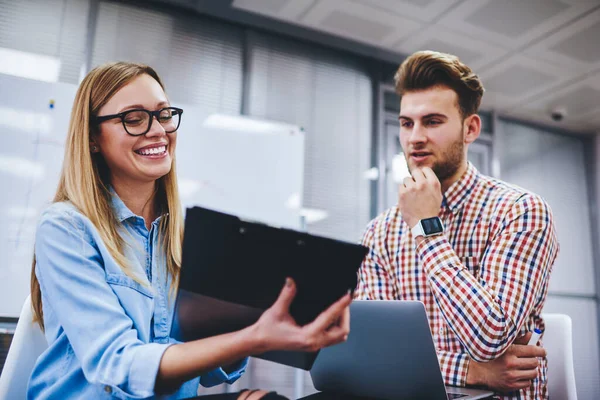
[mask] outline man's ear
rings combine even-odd
[[[473,114],[469,116],[464,120],[463,128],[464,140],[466,144],[472,143],[479,137],[481,129],[481,119],[478,114]]]

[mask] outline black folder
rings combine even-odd
[[[176,306],[171,334],[178,341],[189,341],[239,330],[256,322],[262,313],[274,303],[283,287],[286,277],[294,278],[297,286],[297,293],[289,311],[299,325],[307,324],[343,295],[356,287],[358,270],[368,250],[364,246],[244,220],[235,216],[199,207],[187,209],[185,225],[182,262]],[[317,353],[293,352],[277,352],[264,353],[258,357],[307,370],[311,368]]]

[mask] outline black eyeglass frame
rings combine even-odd
[[[153,122],[155,118],[160,124],[160,113],[166,110],[172,110],[176,112],[179,117],[178,122],[176,128],[170,131],[165,131],[165,133],[171,133],[175,132],[179,128],[181,121],[181,116],[183,112],[183,109],[175,107],[165,107],[155,111],[151,111],[144,109],[133,109],[129,110],[116,114],[101,116],[96,116],[94,119],[95,123],[99,124],[111,119],[120,118],[123,126],[127,134],[134,136],[141,136],[147,134],[151,128]],[[149,116],[147,129],[142,133],[137,134],[133,134],[129,132],[125,123],[125,116],[133,112],[146,112]]]

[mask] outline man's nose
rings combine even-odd
[[[426,131],[422,125],[418,123],[416,123],[413,127],[413,128],[409,137],[409,143],[413,144],[418,143],[422,143],[427,141],[427,138]]]

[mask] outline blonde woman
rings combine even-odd
[[[186,343],[176,343],[169,337],[181,256],[183,221],[175,170],[175,152],[177,133],[183,110],[171,106],[159,77],[153,69],[144,65],[120,62],[100,66],[87,75],[78,89],[72,112],[62,172],[54,202],[43,214],[37,230],[31,289],[34,312],[45,333],[49,346],[36,363],[29,384],[28,399],[188,398],[196,396],[198,385],[210,386],[234,381],[245,371],[248,356],[271,350],[314,350],[346,340],[349,330],[349,295],[343,297],[308,325],[299,327],[287,311],[295,293],[295,283],[288,279],[277,301],[254,325],[240,331]],[[244,391],[238,394],[224,394],[223,398],[252,400],[283,397],[261,391]]]

